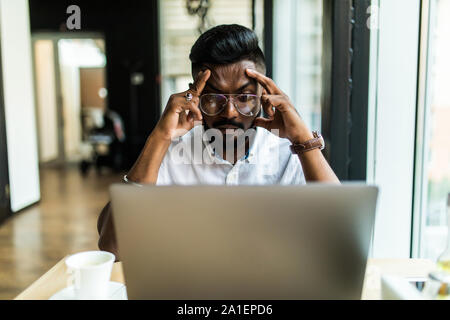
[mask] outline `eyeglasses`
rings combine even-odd
[[[259,96],[251,94],[205,94],[200,97],[200,108],[203,113],[209,116],[214,116],[220,114],[225,108],[230,100],[239,113],[245,116],[254,116],[258,114],[260,110],[261,104]]]

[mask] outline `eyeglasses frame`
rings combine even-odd
[[[259,99],[258,114],[261,109],[261,97],[257,95],[253,94],[245,94],[247,93],[241,94],[225,94],[207,93],[209,94],[204,94],[200,96],[199,109],[200,107],[201,112],[208,116],[215,116],[221,113],[229,102],[229,97],[235,97],[244,95],[247,96],[257,97]],[[201,98],[205,96],[224,96],[226,100],[226,104],[225,102],[223,109],[222,107],[218,112],[214,114],[210,114],[206,112],[205,111],[202,107],[201,102]],[[236,105],[233,100],[233,105],[236,110],[242,115],[248,117],[253,117],[252,115],[248,115],[241,112],[241,111]]]

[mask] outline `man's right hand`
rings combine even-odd
[[[202,115],[199,106],[199,98],[210,76],[211,72],[210,70],[205,70],[200,72],[199,73],[194,82],[187,91],[181,93],[173,94],[170,98],[164,111],[154,130],[153,134],[159,138],[168,141],[170,141],[175,138],[182,136],[192,129],[197,121],[200,122],[202,119]],[[192,100],[188,101],[185,96],[189,93],[192,95]]]
[[[134,182],[145,184],[155,184],[158,177],[158,172],[164,157],[173,139],[180,136],[184,135],[194,127],[196,121],[201,121],[202,115],[199,106],[199,98],[211,73],[210,69],[199,73],[195,79],[194,84],[190,85],[190,89],[182,93],[175,94],[171,96],[163,113],[158,123],[148,138],[144,147],[139,157],[134,165],[127,175],[128,179]],[[192,100],[188,101],[186,97],[187,92],[192,95]]]

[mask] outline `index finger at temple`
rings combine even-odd
[[[282,92],[281,91],[274,82],[273,80],[260,73],[255,70],[251,69],[247,69],[247,74],[252,78],[253,78],[259,82],[267,92],[269,94],[279,94]]]
[[[211,74],[210,70],[203,70],[205,71],[201,71],[195,80],[193,86],[192,90],[195,95],[200,96]]]

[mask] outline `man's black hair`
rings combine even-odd
[[[192,63],[192,71],[195,72],[200,69],[203,64],[221,65],[233,63],[244,60],[248,60],[254,62],[256,66],[265,71],[265,58],[263,53],[258,44],[258,37],[253,31],[243,26],[235,24],[229,25],[219,25],[203,33],[197,40],[193,46],[189,57]]]

